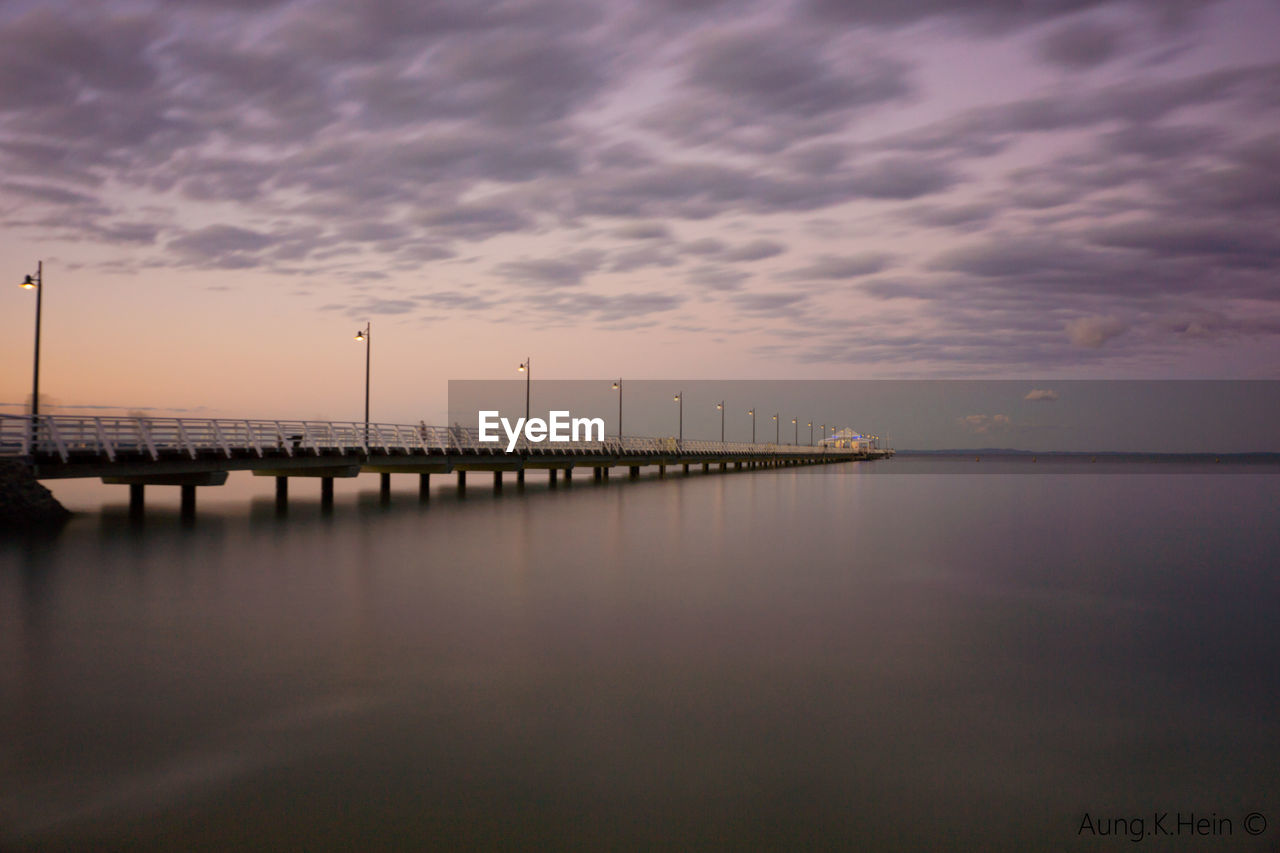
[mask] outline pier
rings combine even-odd
[[[630,437],[548,444],[520,438],[511,453],[501,443],[480,442],[477,429],[351,422],[215,419],[0,415],[0,457],[26,459],[37,479],[100,478],[104,483],[129,486],[131,514],[143,514],[146,486],[180,487],[182,515],[194,518],[197,488],[223,485],[231,471],[250,471],[254,476],[275,477],[277,507],[286,507],[292,478],[319,480],[322,506],[332,506],[334,480],[370,472],[380,474],[380,493],[385,500],[391,493],[391,475],[418,475],[420,500],[429,500],[430,475],[454,475],[459,492],[466,491],[468,472],[491,472],[494,491],[501,491],[505,473],[514,473],[517,489],[524,484],[527,471],[545,471],[549,485],[569,484],[577,470],[598,483],[608,480],[612,469],[626,469],[629,479],[638,479],[643,468],[656,468],[659,478],[677,469],[686,476],[695,468],[702,473],[849,462],[893,455],[891,451],[837,447]]]

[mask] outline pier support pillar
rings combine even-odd
[[[666,466],[665,463],[660,463],[658,467],[658,474],[659,478],[665,478],[665,470]]]
[[[640,471],[639,466],[630,466],[629,472],[630,479],[638,479]]]
[[[419,501],[424,502],[429,501],[430,493],[430,474],[424,473],[419,475]]]
[[[466,488],[466,470],[459,470],[457,473],[457,488],[459,496],[464,496]]]
[[[283,476],[276,477],[275,492],[275,497],[276,507],[278,511],[283,512],[287,509],[288,499],[288,478]]]
[[[390,473],[380,473],[380,500],[384,503],[389,502],[391,497],[391,477]]]
[[[603,480],[607,482],[609,478],[610,474],[610,468],[605,466],[602,470],[602,476]]]
[[[321,477],[321,506],[325,509],[332,509],[334,498],[334,477]]]
[[[557,484],[557,478],[558,474],[557,469],[553,468],[548,469],[549,477],[549,487],[555,488]]]
[[[525,470],[522,468],[517,471],[516,482],[518,489],[523,489],[525,481]]]
[[[600,467],[594,467],[593,470],[593,481],[598,483],[602,482],[603,476],[603,469]]]
[[[502,492],[503,484],[503,473],[500,471],[493,471],[493,489],[495,494],[499,494]]]
[[[180,514],[183,519],[188,520],[194,519],[196,508],[196,486],[192,485],[183,485],[180,487],[181,493]]]
[[[735,470],[739,471],[743,469],[743,462],[739,461],[735,463]]]
[[[564,477],[566,485],[571,484],[572,478],[572,468],[567,468],[564,472]]]
[[[710,463],[703,462],[702,465],[702,473],[709,473],[710,467]]]
[[[129,485],[129,515],[134,518],[139,518],[143,515],[144,509],[144,485],[139,483],[134,483]]]
[[[683,463],[682,469],[682,473],[686,475],[689,473],[690,465],[687,463]]]

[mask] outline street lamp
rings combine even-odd
[[[618,436],[621,441],[623,435],[622,430],[622,379],[620,378],[612,384],[612,389],[618,391],[618,409],[619,413]]]
[[[526,373],[526,412],[525,419],[527,424],[530,413],[530,395],[531,373],[531,358],[526,357],[526,361],[518,366],[518,372]]]
[[[813,427],[813,423],[809,421],[808,426],[810,430],[810,446],[814,446]]]
[[[721,443],[723,444],[725,440],[725,417],[724,415],[725,405],[724,401],[717,403],[717,408],[721,413],[722,428],[721,431]]]
[[[773,417],[773,421],[775,422],[775,444],[780,444],[780,429],[779,414],[775,413]]]
[[[756,443],[756,412],[754,408],[751,408],[748,413],[752,418],[752,444]]]
[[[682,446],[683,422],[683,394],[680,392],[673,396],[673,400],[679,403],[679,446]]]
[[[38,433],[38,420],[40,344],[42,297],[42,261],[38,261],[36,275],[26,275],[20,286],[27,290],[36,289],[36,307],[33,370],[33,386],[31,408],[31,453],[34,458]]]
[[[792,422],[794,430],[794,435],[793,444],[798,446],[798,419],[793,417]]]
[[[364,419],[364,432],[366,445],[368,443],[370,412],[370,373],[371,351],[371,321],[366,323],[366,328],[357,332],[355,336],[355,341],[366,343],[366,373]]]

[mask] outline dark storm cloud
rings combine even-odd
[[[1059,27],[1041,40],[1037,46],[1038,55],[1046,61],[1073,70],[1087,69],[1103,64],[1119,54],[1122,42],[1120,31],[1116,28],[1092,21],[1081,21]]]

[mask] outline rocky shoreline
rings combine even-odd
[[[19,460],[3,459],[0,463],[0,529],[14,529],[32,527],[45,527],[63,523],[71,516],[71,512],[61,505],[48,489],[43,486],[36,480],[27,464]]]

